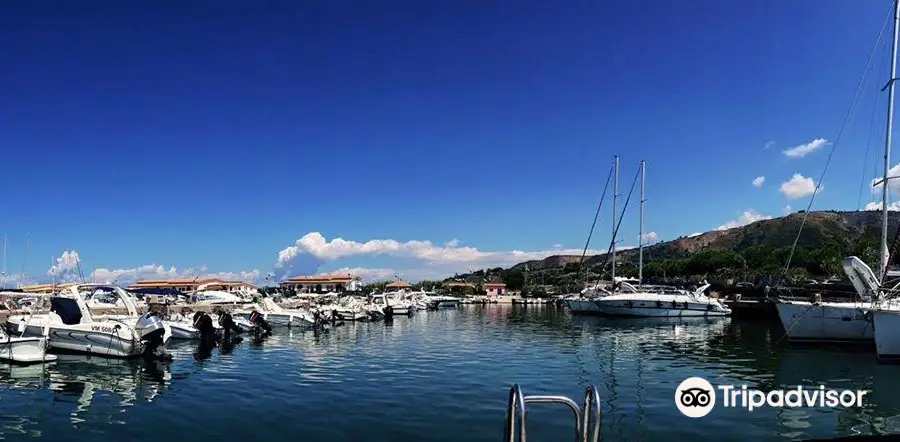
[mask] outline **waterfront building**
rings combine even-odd
[[[484,289],[488,297],[495,296],[502,296],[507,294],[506,285],[505,283],[484,283]]]
[[[347,291],[357,291],[361,289],[361,277],[349,275],[339,276],[315,275],[317,276],[302,276],[294,277],[279,283],[279,287],[292,289],[297,293],[325,293],[332,292],[341,293]]]
[[[201,286],[205,290],[210,290],[223,291],[232,293],[245,292],[249,291],[254,292],[258,290],[258,286],[242,281],[228,281],[215,278],[209,278],[201,279],[179,279],[157,280],[145,280],[139,281],[127,287],[128,290],[146,289],[173,290],[184,293],[189,293],[198,290]]]

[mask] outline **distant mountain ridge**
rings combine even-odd
[[[657,243],[644,248],[644,263],[662,259],[683,258],[706,249],[740,252],[754,246],[789,247],[793,244],[803,220],[804,212],[800,211],[782,217],[758,221],[746,225],[725,230],[715,230],[689,237],[684,236],[673,240]],[[861,238],[866,237],[878,239],[881,235],[882,211],[816,211],[809,214],[796,246],[814,250],[828,242],[840,244],[849,247]],[[516,264],[507,270],[513,271],[550,269],[580,262],[581,257],[577,255],[556,255],[539,260],[532,260]],[[617,251],[617,262],[637,262],[638,248]],[[889,212],[889,243],[893,240],[900,218],[900,212]],[[590,266],[602,265],[608,257],[604,254],[585,256],[585,265]],[[593,248],[605,248],[608,246],[595,244]]]

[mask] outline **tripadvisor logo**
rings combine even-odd
[[[767,392],[747,388],[746,384],[739,387],[731,385],[720,385],[715,387],[706,380],[699,377],[691,377],[681,382],[675,393],[675,403],[680,412],[686,416],[696,418],[707,416],[717,403],[717,389],[721,399],[721,406],[727,408],[745,408],[749,411],[766,406],[774,408],[791,407],[861,407],[866,390],[833,390],[821,385],[817,388],[807,388],[800,386],[787,390],[774,390]]]

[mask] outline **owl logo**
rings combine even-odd
[[[702,378],[696,377],[685,379],[678,387],[675,393],[675,402],[677,407],[682,414],[689,417],[696,418],[705,416],[711,411],[715,404],[715,390],[709,382]]]

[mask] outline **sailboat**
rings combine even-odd
[[[888,231],[889,163],[891,144],[894,94],[894,80],[896,76],[897,46],[900,21],[898,7],[898,0],[894,0],[894,23],[891,68],[891,80],[888,84],[889,94],[884,163],[884,176],[882,182],[882,249],[879,276],[860,259],[852,256],[843,260],[842,267],[857,292],[860,301],[846,302],[829,302],[780,299],[776,301],[776,308],[789,342],[864,343],[879,341],[876,334],[882,338],[876,345],[879,359],[900,357],[900,335],[894,335],[900,328],[900,322],[898,306],[886,298],[883,288],[886,277],[889,257],[887,242]]]
[[[611,294],[601,282],[595,284],[584,288],[576,295],[570,295],[565,301],[567,306],[572,314],[601,314],[600,310],[595,301],[600,298]],[[615,246],[617,228],[616,216],[617,214],[616,199],[618,195],[619,157],[615,156],[613,168],[610,173],[615,175],[614,181],[613,200],[613,234],[610,246],[614,258]],[[593,224],[588,237],[588,244],[584,247],[586,252],[593,230]],[[600,203],[601,207],[607,190],[605,188]],[[599,206],[594,222],[595,224],[600,212]],[[613,276],[615,272],[615,259],[613,259]],[[584,252],[582,258],[582,263],[584,259]],[[608,176],[607,185],[609,185]],[[615,282],[615,276],[612,281]]]
[[[646,161],[641,161],[641,188],[639,240],[639,275],[636,287],[629,283],[621,280],[615,280],[615,241],[612,250],[612,271],[615,293],[604,296],[594,301],[601,314],[612,316],[651,317],[728,316],[732,311],[718,299],[711,298],[705,294],[710,285],[706,283],[693,292],[662,286],[643,286],[642,276],[644,242],[643,237],[643,209],[645,201]]]

